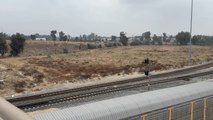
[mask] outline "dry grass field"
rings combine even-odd
[[[151,59],[151,69],[156,71],[167,70],[171,69],[180,68],[188,65],[188,46],[139,46],[135,47],[128,46],[130,47],[104,48],[91,50],[79,51],[73,51],[67,54],[55,54],[47,55],[33,56],[27,57],[27,49],[26,51],[25,56],[14,58],[6,58],[0,59],[0,80],[5,80],[4,84],[0,84],[0,96],[9,95],[13,94],[26,92],[37,91],[59,84],[68,83],[76,83],[85,79],[100,78],[107,76],[116,75],[130,74],[134,72],[143,72],[145,66],[143,60],[147,57]],[[192,58],[193,64],[196,64],[208,61],[213,60],[213,46],[192,46],[193,53]],[[45,49],[43,48],[37,48],[35,43],[31,44],[35,49]],[[40,52],[39,51],[35,51],[35,55]]]
[[[67,52],[71,52],[74,51],[79,50],[79,45],[81,44],[85,45],[88,43],[82,42],[74,42],[54,41],[56,42],[52,41],[34,41],[28,40],[27,42],[26,40],[25,48],[23,53],[22,56],[40,56],[50,54],[58,54],[63,53],[63,49],[67,49],[69,51]]]

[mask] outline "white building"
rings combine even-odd
[[[34,40],[41,41],[46,41],[48,39],[44,38],[37,38]]]

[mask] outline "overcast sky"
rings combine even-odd
[[[164,32],[175,35],[180,31],[189,31],[190,15],[190,0],[0,0],[0,31],[12,34],[18,32],[26,34],[31,34],[35,33],[44,34],[49,34],[51,30],[63,31],[67,34],[74,36],[82,34],[88,34],[93,32],[99,35],[103,35],[107,36],[116,35],[118,36],[120,31],[126,32],[128,36],[139,35],[146,31],[151,31],[152,35],[155,33],[160,36]],[[194,11],[193,34],[213,35],[213,0],[194,0]]]

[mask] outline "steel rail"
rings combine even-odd
[[[119,86],[115,86],[110,88],[106,88],[98,89],[94,91],[88,91],[84,93],[80,93],[72,96],[67,97],[63,97],[56,99],[49,100],[36,103],[28,105],[24,105],[18,107],[21,109],[26,110],[26,111],[31,110],[48,106],[52,106],[53,105],[58,104],[69,101],[75,101],[80,100],[91,97],[100,95],[112,93],[121,91],[134,89],[142,87],[146,87],[148,82],[149,81],[146,81],[142,83],[137,82],[139,83],[130,84]],[[171,82],[180,80],[187,79],[200,76],[206,75],[213,74],[213,70],[211,71],[210,71],[199,73],[186,75],[170,78],[156,79],[150,82],[151,85],[155,85],[157,84]]]
[[[138,82],[131,84],[127,84],[119,86],[109,87],[97,89],[93,91],[79,92],[78,94],[68,95],[61,96],[54,99],[50,98],[39,102],[38,101],[31,104],[22,105],[16,106],[19,107],[19,108],[24,110],[31,109],[40,108],[48,106],[51,106],[55,104],[59,104],[68,101],[72,101],[79,100],[95,96],[100,95],[111,93],[118,92],[126,90],[134,89],[142,87],[146,87],[148,83],[148,81],[143,81],[145,82]],[[149,83],[152,85],[154,85],[164,83],[177,81],[182,80],[187,80],[190,78],[207,75],[212,74],[213,74],[213,70],[211,71],[210,71],[199,73],[186,75],[169,78],[162,78],[154,79]]]

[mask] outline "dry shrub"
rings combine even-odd
[[[213,58],[212,58],[208,56],[206,59],[206,61],[210,61],[213,60]]]
[[[28,84],[24,81],[20,81],[18,82],[17,82],[14,84],[15,92],[20,93],[26,90],[25,89],[24,87]]]
[[[100,44],[96,47],[101,48],[103,47],[102,44]]]
[[[115,45],[112,43],[106,43],[105,46],[108,47],[113,47]]]
[[[86,79],[91,78],[91,74],[85,73],[81,73],[79,77],[83,79]]]
[[[33,78],[34,78],[36,83],[42,83],[44,78],[45,78],[44,74],[43,74],[39,72],[35,74],[34,74]]]
[[[84,44],[80,44],[79,46],[79,50],[87,50],[88,49],[88,45]]]
[[[18,81],[20,82],[16,82],[14,85],[14,87],[25,87],[26,86],[26,82],[24,81]]]
[[[69,53],[68,49],[66,48],[64,48],[63,51],[64,55],[65,54]]]
[[[0,89],[3,89],[4,88],[4,84],[0,84]]]
[[[93,44],[87,44],[88,49],[96,49],[96,46]]]
[[[122,43],[118,42],[114,44],[116,44],[116,46],[122,46]]]
[[[45,78],[45,75],[34,68],[26,66],[23,67],[19,70],[22,71],[23,75],[28,76],[29,76],[33,77],[36,83],[42,83],[44,78]]]
[[[142,42],[139,40],[135,40],[131,42],[130,45],[133,46],[142,45]]]
[[[18,93],[24,92],[26,90],[23,88],[15,88],[15,92]]]

